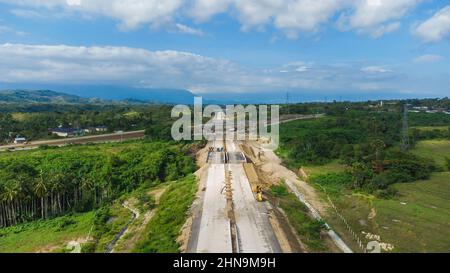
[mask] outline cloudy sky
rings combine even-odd
[[[70,85],[110,85],[153,88],[172,88],[187,89],[197,93],[239,93],[284,92],[324,94],[337,97],[344,94],[367,98],[385,94],[402,97],[441,97],[450,95],[450,0],[172,0],[0,0],[0,87],[36,84],[40,86],[59,84]]]

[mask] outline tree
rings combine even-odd
[[[34,192],[36,195],[36,196],[40,198],[41,202],[41,217],[43,220],[46,216],[45,202],[45,198],[47,195],[47,187],[44,180],[43,176],[43,172],[41,169],[39,179],[37,179],[34,188]]]

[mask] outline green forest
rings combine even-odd
[[[378,191],[383,195],[390,195],[389,185],[401,182],[409,182],[429,178],[432,172],[443,168],[436,165],[434,161],[412,153],[407,149],[402,149],[402,116],[401,107],[397,107],[397,111],[378,111],[359,109],[349,109],[338,104],[329,106],[327,110],[329,114],[324,118],[305,121],[291,122],[280,128],[281,144],[278,153],[285,159],[285,163],[292,168],[297,169],[302,166],[326,164],[336,160],[350,168],[348,174],[352,179],[347,179],[349,187],[366,190],[370,192]],[[411,127],[408,133],[409,137],[409,149],[414,148],[417,142],[426,139],[439,138],[450,139],[450,115],[438,113],[433,114],[425,113],[409,113],[409,123]],[[419,127],[425,124],[433,124],[443,126],[435,130],[424,130]]]
[[[144,184],[155,185],[168,181],[176,180],[192,173],[195,169],[195,163],[188,154],[189,145],[160,142],[141,141],[119,144],[109,144],[78,146],[70,146],[63,148],[43,148],[29,152],[0,153],[0,227],[5,227],[33,220],[50,218],[72,212],[85,212],[109,203],[123,193],[131,191]]]
[[[88,128],[98,126],[106,126],[109,132],[120,130],[124,131],[139,130],[158,128],[158,138],[162,138],[159,129],[164,128],[164,132],[169,132],[170,137],[170,126],[172,122],[170,117],[170,113],[172,106],[168,105],[54,105],[39,104],[35,105],[1,105],[0,110],[0,144],[10,143],[17,136],[26,137],[27,140],[38,140],[56,138],[52,135],[50,130],[59,126],[70,128]]]

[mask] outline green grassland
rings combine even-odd
[[[106,252],[109,246],[124,227],[126,227],[132,217],[132,213],[126,208],[122,207],[120,203],[116,203],[109,207],[110,213],[106,222],[102,224],[101,231],[96,239],[97,241],[95,247],[95,252],[102,253]]]
[[[176,144],[169,142],[152,142],[144,140],[119,143],[88,145],[79,145],[56,148],[43,147],[39,149],[29,151],[0,153],[0,191],[1,205],[8,205],[10,201],[3,192],[11,188],[18,189],[18,194],[12,197],[15,202],[27,204],[32,197],[39,206],[41,199],[35,195],[36,182],[44,181],[46,189],[56,189],[52,183],[59,183],[61,191],[60,196],[67,196],[60,205],[66,205],[69,200],[73,203],[62,212],[50,209],[58,206],[58,200],[48,197],[50,190],[43,193],[46,201],[42,207],[48,213],[41,216],[41,208],[34,208],[32,217],[18,218],[16,222],[0,228],[0,252],[65,252],[67,243],[75,240],[83,242],[82,252],[105,252],[123,228],[127,226],[132,216],[130,211],[121,205],[128,197],[137,197],[140,210],[148,210],[144,203],[149,200],[132,195],[147,191],[163,184],[170,185],[168,190],[161,198],[156,214],[144,231],[143,239],[150,240],[144,243],[145,252],[177,252],[176,238],[186,217],[187,211],[192,202],[197,188],[196,180],[191,175],[196,167],[191,157],[186,154],[190,144]],[[69,199],[83,190],[83,198],[78,198],[78,204]],[[99,193],[108,189],[111,193],[100,202]],[[30,170],[27,176],[22,174],[22,169]],[[77,185],[83,180],[86,186]],[[20,179],[16,179],[16,174],[21,174]],[[183,165],[175,165],[181,160]],[[21,166],[18,172],[16,166]],[[55,177],[62,180],[55,181]],[[6,206],[9,211],[13,210]]]
[[[450,140],[427,140],[417,143],[415,148],[412,152],[417,155],[434,160],[440,166],[444,167],[446,163],[446,157],[450,159]]]
[[[327,164],[321,165],[314,165],[304,166],[303,168],[306,173],[310,176],[323,175],[329,173],[341,172],[346,170],[346,167],[338,162],[338,160],[335,160]]]
[[[131,212],[121,206],[117,203],[109,207],[109,214],[105,223],[102,223],[101,231],[96,231],[94,227],[94,219],[97,212],[94,211],[90,212],[63,216],[48,220],[41,220],[6,228],[0,229],[0,253],[19,253],[42,252],[66,252],[72,249],[66,249],[68,242],[78,240],[84,243],[88,238],[96,241],[91,248],[87,249],[83,246],[85,252],[93,252],[104,253],[108,245],[112,242],[123,227],[125,227],[131,217]]]
[[[391,200],[375,200],[374,203],[377,213],[375,220],[378,225],[380,235],[386,240],[392,242],[397,246],[397,251],[406,252],[450,252],[450,172],[443,172],[441,173],[435,173],[430,180],[423,181],[419,181],[412,183],[395,185],[401,194],[399,198]],[[385,230],[383,227],[389,227]]]
[[[302,241],[307,247],[309,252],[327,252],[327,247],[321,237],[321,232],[323,229],[323,222],[311,218],[308,214],[308,209],[304,204],[300,202],[294,194],[289,192],[285,185],[281,185],[277,186],[272,186],[270,193],[271,197],[276,199],[276,202],[286,215],[290,223],[297,233]]]
[[[94,216],[94,212],[70,215],[47,220],[37,221],[6,228],[0,229],[0,253],[29,253],[43,251],[55,251],[64,250],[68,242],[82,238],[86,238],[92,225]]]
[[[415,127],[411,127],[411,129],[416,129],[425,131],[442,130],[448,130],[450,127],[450,126],[413,126]]]
[[[371,240],[364,238],[363,232],[379,235],[382,242],[394,245],[393,252],[450,252],[450,172],[435,172],[429,180],[423,180],[410,183],[399,183],[391,186],[398,191],[398,196],[390,199],[381,199],[369,194],[360,193],[332,184],[324,184],[316,187],[320,192],[324,188],[354,230],[366,243]],[[433,159],[439,164],[443,166],[445,157],[450,155],[450,140],[426,140],[418,143],[413,153]],[[325,218],[336,230],[354,249],[358,250],[352,238],[346,230],[341,220],[331,210]],[[334,173],[339,172],[339,165],[332,163],[328,165],[304,168],[313,175],[322,175],[327,172]],[[321,195],[325,198],[323,191]]]
[[[197,190],[197,179],[192,175],[178,181],[172,183],[160,198],[160,202],[154,215],[147,225],[144,231],[144,237],[135,247],[134,252],[143,253],[178,253],[180,245],[178,244],[177,239],[180,234],[181,229],[186,220],[188,213],[188,211],[195,197],[195,193]]]
[[[366,243],[371,241],[363,236],[363,232],[379,235],[383,243],[388,243],[394,246],[393,252],[450,252],[450,172],[434,173],[431,179],[417,182],[393,185],[399,192],[401,196],[391,199],[380,199],[370,195],[356,194],[347,191],[340,195],[331,197],[339,210],[362,240]],[[341,236],[352,246],[354,250],[359,251],[353,239],[348,233],[341,221],[331,210],[326,219]]]
[[[70,241],[80,240],[85,241],[89,236],[89,241],[82,244],[82,252],[91,252],[104,253],[119,233],[129,222],[132,215],[130,211],[121,206],[119,201],[100,210],[78,214],[72,214],[47,220],[41,220],[6,228],[0,229],[0,253],[60,252],[71,251],[65,248]],[[197,187],[197,180],[193,175],[178,181],[170,182],[168,188],[161,197],[160,201],[156,208],[156,213],[142,232],[142,239],[135,248],[134,252],[162,252],[169,253],[178,252],[179,245],[176,240],[186,219],[188,210],[194,198]],[[127,194],[118,201],[133,195]],[[99,220],[98,214],[106,215]],[[139,191],[149,191],[147,187]]]

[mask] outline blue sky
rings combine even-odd
[[[0,0],[0,88],[10,86],[97,85],[187,89],[199,94],[260,93],[281,94],[287,92],[331,97],[377,98],[381,96],[400,97],[441,97],[450,96],[450,0],[267,0],[150,0],[146,1],[128,0],[22,0],[18,1]]]

